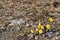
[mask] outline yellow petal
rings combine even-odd
[[[38,32],[38,30],[40,29],[36,28],[36,32]]]
[[[31,33],[35,33],[34,32],[31,28],[31,31],[30,29]]]
[[[39,29],[41,25],[41,24],[39,22],[38,27]]]
[[[44,26],[42,25],[41,24],[41,29],[45,30],[44,29]]]

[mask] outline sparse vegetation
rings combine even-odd
[[[60,0],[0,0],[0,40],[60,40]]]

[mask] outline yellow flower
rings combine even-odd
[[[30,29],[31,33],[34,33],[34,30],[31,29],[31,31]]]
[[[50,24],[47,24],[46,27],[47,29],[51,29],[51,28]]]
[[[40,25],[40,21],[39,19],[39,23],[37,27],[40,28],[41,24]]]
[[[44,30],[44,26],[43,25],[39,26],[42,27],[40,28]]]
[[[43,30],[39,30],[39,34],[42,34],[43,32]]]
[[[40,31],[38,30],[40,29],[36,28],[36,32]]]
[[[38,28],[43,29],[44,31],[44,26],[39,23]]]
[[[53,22],[53,18],[51,16],[49,19],[50,22]]]
[[[38,25],[38,28],[42,27],[41,26],[40,22]]]

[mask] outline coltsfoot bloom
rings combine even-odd
[[[40,29],[39,32],[39,34],[42,34],[43,32],[44,31]]]
[[[34,30],[32,29],[29,31],[32,33],[34,33]]]
[[[51,16],[49,19],[50,22],[53,22],[53,18]]]
[[[38,30],[40,29],[36,28],[36,32],[40,31]]]
[[[42,25],[40,26],[42,30],[44,30],[44,26]]]
[[[48,30],[52,28],[51,27],[50,24],[47,24],[46,27]]]
[[[37,27],[40,28],[41,26],[40,22]]]
[[[37,27],[40,28],[41,24],[40,23],[40,19]]]

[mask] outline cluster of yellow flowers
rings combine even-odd
[[[40,20],[39,19],[39,23],[35,31],[39,33],[39,34],[43,34],[45,28],[46,28],[46,30],[50,30],[51,29],[51,25],[50,24],[46,24],[46,25],[44,28],[44,26],[40,24]],[[50,21],[48,22],[53,22],[53,18],[51,17],[47,19]],[[34,30],[31,29],[31,33],[34,33]]]

